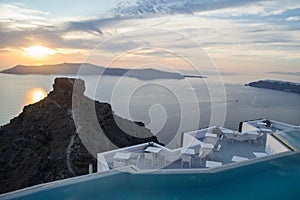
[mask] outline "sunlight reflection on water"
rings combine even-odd
[[[43,99],[47,96],[47,94],[45,90],[41,88],[34,88],[32,89],[28,92],[26,96],[27,96],[26,101],[26,105],[35,103]]]

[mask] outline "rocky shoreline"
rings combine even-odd
[[[46,98],[34,104],[25,106],[22,113],[0,128],[0,193],[7,192],[38,184],[80,175],[87,174],[89,164],[92,163],[95,171],[96,169],[96,153],[150,141],[158,142],[157,138],[146,128],[142,122],[135,122],[124,119],[114,114],[112,110],[111,105],[92,100],[84,95],[85,88],[84,81],[79,79],[61,78],[56,78],[52,90]]]

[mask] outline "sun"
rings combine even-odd
[[[38,46],[33,46],[26,48],[24,48],[24,50],[26,54],[26,55],[30,56],[34,58],[39,58],[44,57],[49,55],[53,55],[57,52],[55,50],[42,46],[36,45]]]

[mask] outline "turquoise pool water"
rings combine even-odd
[[[79,179],[67,181],[65,183],[47,187],[42,187],[17,193],[13,195],[2,197],[5,199],[44,200],[61,199],[76,200],[125,199],[170,199],[174,200],[185,199],[203,199],[207,200],[214,199],[244,199],[270,199],[274,200],[279,199],[298,200],[300,196],[300,153],[295,153],[291,155],[235,168],[223,171],[212,173],[160,174],[134,174],[120,173],[103,177],[99,175],[84,177],[79,181]]]

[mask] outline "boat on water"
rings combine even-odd
[[[155,143],[146,143],[118,149],[97,154],[97,173],[72,178],[39,185],[0,195],[0,199],[101,199],[105,198],[130,199],[181,199],[202,197],[206,199],[224,198],[222,199],[252,199],[257,197],[268,198],[288,197],[296,200],[300,192],[296,186],[300,184],[300,170],[299,166],[300,158],[300,127],[268,119],[259,119],[240,123],[238,131],[216,126],[183,133],[180,148],[171,149]]]

